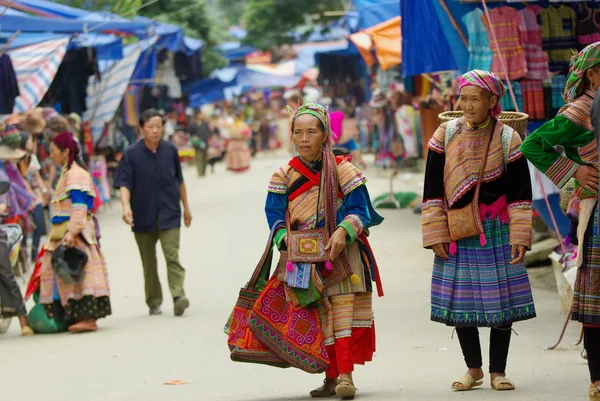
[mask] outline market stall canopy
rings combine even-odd
[[[366,29],[401,15],[401,2],[400,0],[354,0],[354,6],[359,18],[358,29]],[[416,7],[420,6],[420,5],[423,0],[405,0],[402,3],[412,3]]]
[[[131,21],[123,22],[116,21],[104,22],[93,22],[74,20],[59,18],[51,19],[37,16],[4,14],[0,19],[0,26],[3,31],[42,32],[65,33],[81,33],[93,31],[97,33],[104,32],[120,32],[129,34],[133,34],[147,28],[149,24],[144,22],[135,22]]]
[[[348,42],[345,38],[344,40],[332,41],[313,43],[297,44],[292,46],[297,56],[296,72],[301,73],[316,66],[316,60],[319,54],[326,52],[345,52],[348,48]]]
[[[217,49],[223,53],[230,63],[235,62],[243,62],[246,56],[251,53],[257,51],[256,47],[250,46],[245,46],[238,42],[225,42],[217,45]]]
[[[401,17],[398,16],[387,21],[362,31],[350,35],[350,39],[354,44],[369,67],[374,66],[376,57],[382,70],[386,70],[401,63]],[[375,53],[375,58],[373,55],[373,50]]]
[[[178,26],[161,22],[154,21],[145,17],[135,16],[134,21],[146,22],[150,25],[151,35],[158,35],[159,39],[157,45],[173,52],[182,52],[188,55],[190,55],[203,48],[204,42],[198,39],[194,39],[193,41],[187,40],[186,42],[182,28]]]
[[[190,55],[199,50],[204,46],[204,42],[198,39],[185,37],[181,28],[177,26],[155,21],[139,16],[134,17],[133,21],[110,12],[94,12],[80,9],[56,3],[46,0],[0,0],[0,4],[5,6],[24,11],[41,16],[83,21],[94,24],[88,29],[92,29],[94,25],[103,31],[113,31],[105,27],[112,23],[134,24],[138,27],[132,30],[123,31],[115,30],[119,32],[131,33],[144,38],[153,35],[161,35],[159,45],[175,52],[180,51]]]
[[[456,25],[463,32],[467,32],[462,22],[462,16],[473,10],[476,4],[462,4],[457,1],[435,0],[419,0],[418,2],[412,1],[402,1],[402,68],[404,77],[428,73],[451,70],[459,70],[464,72],[468,69],[469,53],[466,45],[455,27]]]

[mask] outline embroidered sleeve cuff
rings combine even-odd
[[[69,220],[67,227],[69,232],[70,232],[75,236],[79,235],[85,227],[87,222],[87,207],[84,205],[75,204],[73,205]]]
[[[285,242],[284,240],[287,235],[287,231],[285,228],[281,228],[283,229],[278,230],[274,238],[274,243],[277,247],[279,251],[280,250],[285,249]]]
[[[508,210],[510,222],[510,245],[524,246],[529,250],[531,249],[532,235],[532,206],[531,202],[523,201],[521,202],[515,202],[508,205]]]
[[[347,233],[347,243],[349,244],[355,241],[357,237],[363,231],[363,226],[362,222],[358,216],[353,215],[349,215],[337,226],[344,228]]]
[[[550,167],[544,174],[560,188],[562,188],[575,173],[580,165],[573,161],[561,155]]]
[[[447,220],[447,216],[443,207],[443,201],[439,199],[424,201],[422,209],[422,221],[423,243],[423,248],[431,248],[433,245],[451,242]]]

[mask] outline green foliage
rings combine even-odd
[[[142,0],[98,0],[94,1],[88,0],[53,0],[57,3],[59,3],[73,7],[93,11],[107,11],[124,17],[129,18],[135,15],[137,9],[142,6]]]
[[[339,17],[326,17],[323,12],[330,11],[341,11],[346,9],[348,1],[344,0],[316,0],[312,1],[284,0],[247,0],[244,17],[248,34],[245,42],[263,50],[273,49],[282,45],[292,43],[294,39],[287,33],[305,25],[324,23]]]
[[[223,67],[227,64],[227,60],[215,49],[215,45],[220,42],[222,30],[209,15],[207,6],[205,2],[197,0],[161,0],[140,10],[139,14],[152,19],[180,26],[188,36],[201,39],[205,42],[205,47],[202,52],[202,60],[205,72],[209,73],[215,69]]]

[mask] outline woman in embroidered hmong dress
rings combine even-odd
[[[423,212],[423,244],[435,252],[431,296],[431,320],[455,327],[468,369],[467,374],[451,385],[454,390],[469,390],[481,384],[484,377],[478,327],[490,327],[490,372],[492,388],[499,390],[513,390],[515,385],[505,375],[512,323],[536,317],[529,281],[523,261],[526,251],[531,245],[532,197],[528,166],[519,149],[521,142],[518,133],[495,119],[500,113],[499,99],[506,93],[502,81],[493,73],[475,70],[464,75],[460,80],[460,104],[464,112],[463,117],[441,125],[430,140],[425,181]],[[487,139],[493,130],[478,201],[485,234],[451,242],[445,202],[451,210],[465,207],[473,201]]]
[[[241,121],[236,121],[229,127],[230,131],[229,140],[226,151],[226,166],[227,170],[238,173],[245,172],[250,168],[251,154],[248,144],[251,132],[247,124]]]
[[[330,361],[323,386],[311,392],[311,397],[327,397],[336,394],[344,399],[352,399],[356,391],[352,375],[355,364],[362,364],[371,361],[375,347],[375,337],[372,307],[372,281],[376,282],[379,295],[383,295],[375,260],[367,240],[368,228],[379,224],[384,220],[373,209],[366,187],[366,179],[352,163],[342,157],[336,157],[337,173],[339,180],[338,206],[336,219],[338,228],[332,235],[328,245],[332,261],[345,250],[354,275],[334,285],[325,287],[320,304],[320,309],[326,348]],[[275,172],[271,180],[265,209],[270,228],[279,220],[285,220],[287,210],[290,214],[291,227],[298,230],[313,228],[315,224],[323,157],[324,152],[331,152],[330,118],[327,109],[315,103],[306,103],[292,113],[291,125],[292,141],[299,156],[294,158],[286,165]],[[283,229],[276,233],[275,242],[283,248],[287,242],[287,231]],[[318,226],[323,227],[323,199],[321,198]]]
[[[577,241],[580,247],[576,264],[579,266],[574,291],[572,319],[584,324],[584,344],[588,357],[588,362],[591,378],[590,399],[600,400],[600,237],[598,237],[598,149],[590,116],[590,111],[600,85],[600,41],[587,47],[572,60],[571,69],[563,96],[567,104],[561,109],[556,117],[531,134],[524,142],[521,148],[524,155],[541,171],[559,187],[563,187],[571,178],[575,178],[575,189],[571,197],[569,213],[578,216]],[[564,152],[564,156],[554,148],[559,145]]]
[[[61,319],[64,315],[64,320],[72,324],[68,330],[75,333],[97,330],[96,320],[111,315],[111,307],[109,297],[109,286],[107,269],[104,258],[97,245],[94,224],[91,211],[93,207],[95,193],[92,176],[75,162],[78,155],[78,147],[71,133],[65,132],[54,138],[51,144],[51,157],[55,164],[64,167],[56,188],[52,205],[53,214],[51,218],[52,231],[62,234],[62,239],[50,238],[46,246],[41,268],[40,301],[44,306],[49,317]],[[80,282],[70,283],[65,282],[54,273],[52,262],[53,251],[63,242],[68,247],[75,247],[86,252],[89,260],[84,268],[83,278]]]

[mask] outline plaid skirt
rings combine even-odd
[[[432,279],[431,304],[431,320],[451,326],[464,327],[468,326],[489,327],[503,326],[518,321],[530,319],[536,316],[532,294],[525,264],[510,265],[511,254],[509,226],[497,218],[487,220],[483,223],[488,245],[481,247],[479,237],[467,238],[457,242],[457,253],[446,260],[435,256]]]
[[[572,319],[588,325],[600,325],[600,236],[598,233],[598,208],[596,207],[594,218],[590,220],[585,237],[583,247],[583,261],[582,266],[578,269],[575,283],[573,305]]]

